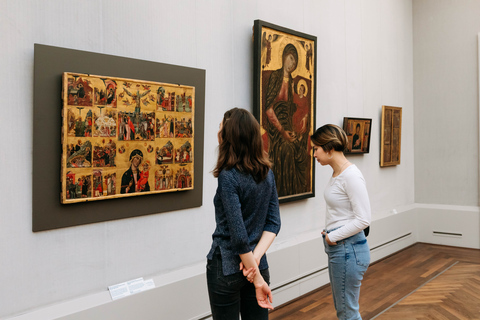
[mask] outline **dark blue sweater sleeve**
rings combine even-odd
[[[218,177],[218,183],[223,206],[224,206],[230,237],[230,241],[232,252],[237,255],[247,253],[251,251],[249,245],[248,234],[243,220],[239,195],[239,186],[234,176],[233,171],[229,171],[223,170]]]
[[[269,200],[269,204],[268,211],[266,219],[266,223],[264,227],[264,231],[268,231],[277,234],[279,233],[281,225],[281,221],[279,209],[279,205],[278,196],[276,188],[274,176],[272,171],[269,172],[269,178],[273,179],[272,185],[272,189],[271,196]]]

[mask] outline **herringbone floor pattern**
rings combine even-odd
[[[362,284],[360,303],[360,310],[363,319],[390,320],[428,320],[480,319],[480,250],[418,243],[371,265],[364,277]],[[329,284],[286,305],[278,307],[270,314],[270,320],[332,320],[336,319],[334,307]]]
[[[480,265],[460,262],[454,265],[436,278],[429,282],[388,310],[375,319],[379,320],[402,319],[416,319],[420,320],[429,319],[445,320],[458,319],[480,319]]]

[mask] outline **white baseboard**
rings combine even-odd
[[[472,207],[428,205],[418,205],[414,212],[418,218],[418,241],[427,243],[480,249],[480,211],[478,207]]]

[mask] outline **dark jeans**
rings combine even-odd
[[[214,320],[234,320],[239,319],[240,312],[243,320],[268,320],[268,310],[260,307],[257,302],[256,298],[254,285],[246,280],[241,271],[232,275],[224,276],[222,269],[222,261],[220,253],[217,248],[212,260],[207,260],[207,280],[210,303],[212,314]],[[261,273],[265,281],[269,284],[270,277],[268,269],[264,269]]]

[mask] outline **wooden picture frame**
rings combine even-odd
[[[66,204],[186,190],[192,190],[194,186],[194,139],[195,87],[182,85],[105,76],[64,72],[63,77],[63,110],[61,175],[62,181],[61,203]]]
[[[380,167],[399,165],[401,157],[401,136],[402,114],[402,107],[387,106],[383,105],[382,108],[382,118],[381,139],[380,162]]]
[[[372,119],[364,118],[356,118],[344,117],[343,128],[347,135],[348,139],[348,145],[347,150],[344,151],[345,154],[358,154],[369,153],[370,146],[371,134]]]
[[[308,198],[315,195],[314,185],[314,165],[309,138],[315,130],[316,90],[317,38],[313,36],[259,20],[255,20],[254,25],[254,114],[261,126],[264,148],[268,153],[273,164],[272,169],[275,175],[278,194],[280,203]]]

